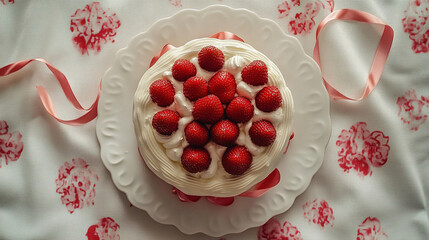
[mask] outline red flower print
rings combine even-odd
[[[296,0],[288,0],[279,4],[277,7],[279,14],[278,18],[286,18],[288,22],[288,31],[294,35],[305,34],[310,33],[316,24],[314,19],[321,11],[329,6],[329,11],[332,12],[334,7],[334,0],[302,0],[304,1]]]
[[[110,42],[114,42],[113,38],[116,34],[116,30],[120,27],[121,23],[115,13],[111,13],[109,9],[105,11],[101,8],[100,3],[96,2],[87,5],[82,9],[76,10],[75,14],[71,16],[70,29],[73,34],[73,41],[75,46],[79,48],[82,54],[89,54],[89,49],[97,53],[101,51],[101,45]]]
[[[328,4],[330,7],[330,12],[333,12],[334,8],[334,0],[326,0]]]
[[[279,17],[279,19],[284,18],[288,16],[289,16],[289,15],[291,8],[290,3],[287,1],[285,1],[278,5],[277,9],[279,13],[278,19]]]
[[[372,166],[377,167],[383,166],[386,163],[390,147],[388,143],[389,138],[385,136],[382,132],[378,131],[375,131],[370,134],[370,136],[365,139],[364,140],[364,147],[363,151],[365,155],[372,165]]]
[[[176,7],[182,7],[182,5],[181,0],[169,0],[170,4]]]
[[[76,159],[72,159],[72,162],[66,162],[59,168],[58,173],[58,178],[55,180],[57,189],[55,191],[61,195],[61,201],[66,207],[69,212],[73,213],[75,209],[81,209],[86,206],[94,205],[95,193],[95,188],[98,177],[96,173],[91,170],[85,160],[78,158]]]
[[[428,19],[429,13],[429,0],[410,0],[408,7],[404,12],[405,16],[402,20],[404,32],[409,34],[409,37],[412,41],[412,50],[416,53],[425,53],[429,52],[429,23]]]
[[[88,240],[120,240],[120,235],[116,232],[118,231],[120,227],[113,219],[109,217],[105,217],[105,218],[100,219],[100,221],[96,224],[90,226],[86,234]]]
[[[6,121],[0,121],[0,135],[3,135],[8,133],[9,126],[8,125]]]
[[[295,15],[295,19],[290,21],[289,24],[288,30],[295,35],[301,34],[301,33],[307,29],[311,29],[311,25],[315,24],[311,22],[311,18],[310,20],[307,19],[307,15],[305,15],[302,13],[298,13]]]
[[[317,199],[316,199],[311,202],[308,202],[303,205],[304,214],[304,218],[307,219],[308,222],[320,225],[322,227],[324,227],[329,224],[332,228],[333,224],[334,218],[332,209],[325,200],[317,201]]]
[[[424,96],[418,97],[417,96],[414,89],[410,89],[412,90],[407,91],[404,96],[398,97],[396,104],[398,105],[399,110],[398,115],[404,123],[408,125],[411,130],[417,131],[420,126],[425,122],[429,115],[423,113],[424,108],[429,108],[429,98]]]
[[[21,154],[23,150],[22,134],[17,131],[9,132],[9,127],[6,121],[0,121],[0,168],[1,168],[3,160],[7,166],[10,160],[11,161],[17,161],[21,155]]]
[[[288,17],[291,9],[291,7],[296,6],[300,6],[300,0],[292,0],[290,1],[286,1],[278,5],[279,17],[279,18],[283,18]]]
[[[381,224],[379,220],[377,218],[367,217],[359,226],[357,232],[357,240],[386,240],[389,238],[388,237],[381,228]]]
[[[288,222],[286,220],[283,225],[282,227],[281,223],[275,218],[271,218],[269,221],[259,228],[258,233],[258,240],[302,240],[301,234],[299,230],[294,226]]]
[[[14,4],[15,3],[14,0],[0,0],[0,2],[4,5],[10,4]]]
[[[341,167],[345,170],[346,168],[350,169],[354,169],[358,174],[359,176],[363,176],[372,175],[372,171],[364,156],[362,154],[356,153],[358,154],[352,153],[338,160],[340,164],[340,168]]]
[[[354,125],[348,130],[342,130],[341,134],[339,135],[338,140],[336,143],[340,148],[340,150],[338,153],[339,156],[346,156],[350,154],[350,153],[354,153],[358,152],[358,149],[361,148],[361,143],[363,143],[363,139],[367,138],[370,134],[369,130],[366,127],[366,123],[360,122],[355,125]]]
[[[367,128],[367,124],[364,122],[358,122],[348,130],[342,130],[335,144],[340,148],[337,153],[339,157],[338,161],[340,166],[345,172],[349,172],[353,168],[361,177],[369,175],[372,175],[371,167],[381,167],[386,163],[390,148],[388,144],[390,138],[379,131],[370,132]]]

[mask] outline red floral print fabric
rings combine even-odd
[[[428,116],[425,112],[426,109],[426,113],[429,107],[429,98],[424,96],[417,97],[415,90],[411,89],[411,90],[407,91],[404,95],[398,98],[396,103],[399,109],[398,115],[402,121],[404,123],[411,129],[409,130],[417,131],[421,125],[425,123],[428,117]]]
[[[74,15],[71,16],[70,29],[73,35],[72,39],[75,46],[80,50],[82,54],[89,54],[89,51],[96,53],[100,52],[103,44],[110,42],[114,42],[114,37],[117,33],[117,29],[122,25],[116,14],[108,10],[104,11],[99,2],[95,2],[87,5],[82,9],[77,9]]]
[[[334,221],[335,219],[333,215],[333,210],[325,200],[322,200],[318,201],[318,199],[314,199],[312,202],[308,202],[303,205],[304,215],[304,217],[308,222],[316,224],[322,227],[324,227],[328,225],[332,227],[334,225]]]
[[[258,240],[302,240],[301,234],[299,230],[294,226],[290,223],[286,221],[282,224],[275,218],[271,218],[269,221],[259,228],[258,233]]]
[[[371,217],[367,217],[358,227],[357,234],[357,240],[387,240],[388,236],[386,235],[381,227],[381,224],[379,219]]]
[[[412,50],[416,53],[425,53],[429,52],[429,23],[428,19],[429,13],[429,0],[410,0],[408,7],[404,12],[405,15],[402,21],[404,32],[409,34],[409,37],[412,41]]]
[[[86,206],[94,205],[94,201],[96,193],[95,190],[96,183],[98,182],[98,175],[92,171],[86,161],[80,158],[75,158],[77,159],[72,159],[72,162],[66,162],[59,168],[58,173],[58,177],[55,181],[57,187],[56,191],[61,197],[61,201],[66,207],[69,212],[72,213],[77,209],[81,209]]]
[[[182,7],[182,3],[181,0],[169,0],[170,4],[176,7]]]
[[[13,0],[0,0],[0,2],[4,5],[12,4],[16,2]]]
[[[352,169],[357,172],[359,176],[363,177],[368,175],[372,175],[371,167],[382,167],[387,161],[390,149],[389,142],[389,137],[384,135],[384,133],[380,131],[371,131],[367,129],[367,124],[364,122],[358,122],[349,129],[347,130],[342,130],[341,134],[338,137],[336,144],[339,148],[338,152],[339,160],[338,158],[339,165],[345,172],[349,172]]]
[[[0,169],[2,166],[2,162],[6,165],[13,161],[17,161],[21,155],[24,146],[22,141],[22,137],[21,133],[17,131],[9,132],[9,127],[6,121],[0,121]]]
[[[120,240],[120,236],[118,232],[118,231],[120,227],[113,219],[109,217],[105,217],[105,218],[100,219],[100,221],[96,224],[90,226],[86,234],[88,240]]]
[[[329,9],[330,12],[332,12],[334,8],[334,0],[314,0],[310,1],[306,0],[288,0],[281,3],[277,6],[278,14],[279,12],[278,18],[285,18],[288,23],[288,31],[295,35],[304,35],[310,33],[315,27],[315,17],[324,9]]]

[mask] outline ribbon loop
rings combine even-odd
[[[212,38],[216,38],[222,40],[235,40],[239,41],[244,42],[244,40],[233,33],[224,31],[225,32],[219,32],[209,37]]]
[[[360,22],[372,24],[378,24],[384,26],[384,29],[373,60],[364,91],[361,97],[357,98],[353,98],[346,96],[333,87],[324,77],[322,72],[322,77],[326,88],[330,96],[331,96],[335,99],[345,99],[358,101],[366,98],[375,87],[379,81],[389,53],[392,45],[394,33],[392,28],[380,19],[368,13],[351,9],[342,9],[333,12],[323,19],[319,25],[316,32],[316,42],[314,50],[313,57],[322,70],[320,59],[319,42],[319,35],[323,28],[329,23],[336,20],[343,20]]]
[[[149,67],[152,67],[162,55],[166,53],[168,50],[173,49],[176,47],[170,44],[166,44],[162,49],[157,55],[153,57],[150,63]]]
[[[233,33],[229,32],[219,32],[215,34],[209,37],[212,38],[216,38],[222,40],[235,40],[239,41],[244,42],[244,40]],[[154,56],[151,60],[149,67],[152,67],[162,55],[166,53],[168,50],[176,48],[174,45],[170,44],[166,44],[157,55]]]
[[[13,63],[1,68],[0,69],[0,77],[9,75],[20,70],[30,63],[34,61],[41,62],[45,64],[55,77],[59,83],[65,95],[68,100],[77,110],[86,111],[86,113],[80,117],[72,120],[66,120],[60,119],[57,115],[55,111],[54,105],[50,97],[45,88],[38,86],[36,87],[40,98],[47,112],[58,121],[64,124],[71,125],[81,125],[89,122],[96,118],[97,114],[97,110],[98,102],[100,95],[101,89],[99,89],[96,99],[92,105],[88,109],[83,108],[77,99],[72,90],[67,79],[63,73],[45,60],[40,58],[35,58],[37,59],[24,60]]]

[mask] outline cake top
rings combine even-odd
[[[193,40],[178,48],[172,49],[165,53],[142,77],[135,95],[134,108],[134,123],[140,151],[148,167],[163,180],[189,195],[226,197],[238,195],[266,177],[272,171],[286,148],[291,132],[291,122],[293,110],[292,98],[279,69],[265,56],[246,43],[233,40],[221,40],[209,38]]]

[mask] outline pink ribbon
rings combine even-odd
[[[355,99],[345,96],[333,87],[323,78],[324,83],[328,92],[334,99],[339,98],[353,100],[360,100],[366,97],[374,88],[379,80],[389,53],[393,39],[393,29],[381,20],[371,14],[351,9],[344,9],[335,11],[326,17],[318,26],[316,34],[316,44],[314,50],[314,58],[321,68],[318,37],[320,32],[326,24],[334,20],[345,20],[362,22],[374,24],[379,24],[384,26],[384,30],[380,40],[368,78],[364,93],[360,98]],[[85,111],[83,115],[75,119],[67,120],[60,119],[57,115],[52,101],[45,88],[37,85],[37,90],[42,103],[49,114],[60,122],[69,125],[81,125],[92,121],[97,115],[97,107],[101,89],[101,85],[94,103],[88,108],[83,108],[75,96],[64,74],[45,60],[40,58],[19,61],[0,68],[0,77],[9,75],[21,69],[31,62],[36,61],[44,63],[57,79],[65,95],[70,103],[78,110]],[[234,34],[229,32],[219,32],[209,37],[221,39],[232,39],[244,42],[241,38]],[[150,67],[166,52],[175,46],[168,44],[163,47],[159,54],[151,60]]]
[[[321,69],[319,46],[319,41],[318,37],[321,30],[330,22],[337,20],[344,20],[376,24],[384,26],[384,30],[381,37],[379,44],[376,50],[375,56],[370,70],[365,89],[361,97],[357,98],[358,99],[348,97],[344,95],[327,82],[322,73],[322,77],[326,88],[329,94],[335,99],[361,100],[368,96],[377,84],[383,71],[384,66],[391,48],[394,33],[392,28],[380,19],[368,13],[356,10],[348,9],[342,9],[333,12],[323,19],[319,25],[316,32],[316,42],[314,50],[313,57]]]
[[[278,169],[277,168],[272,172],[263,180],[255,185],[251,188],[245,192],[240,194],[239,196],[244,197],[248,197],[255,198],[261,196],[267,192],[270,189],[278,184],[280,180],[280,173]]]
[[[290,144],[290,142],[294,137],[294,135],[295,137],[294,132],[292,132],[288,143],[285,150],[283,154],[286,154]]]
[[[212,38],[216,38],[222,40],[235,40],[239,41],[244,42],[244,40],[233,33],[224,31],[215,34],[209,37]]]
[[[216,38],[222,40],[237,40],[243,42],[244,42],[244,40],[236,35],[230,32],[219,32],[209,37],[212,38]],[[177,48],[175,46],[170,44],[166,44],[157,55],[154,56],[151,61],[149,67],[152,67],[157,61],[161,56],[171,49]]]
[[[277,185],[280,181],[281,175],[278,169],[276,167],[268,176],[258,183],[256,184],[248,190],[238,195],[238,196],[242,197],[246,197],[255,198],[259,197],[266,193],[268,190]],[[220,197],[206,196],[206,199],[210,202],[216,205],[223,206],[227,206],[231,205],[234,201],[235,197]],[[177,195],[178,199],[183,202],[196,202],[200,200],[202,196],[188,195],[174,187],[173,188],[172,193]],[[284,153],[286,153],[289,146],[290,142],[294,136],[293,132],[289,139],[286,149]],[[139,152],[142,158],[140,151]]]
[[[96,99],[92,105],[87,109],[82,107],[79,102],[76,98],[69,84],[67,79],[64,74],[45,60],[40,58],[35,58],[37,59],[24,60],[13,63],[1,68],[0,69],[0,77],[9,75],[21,69],[31,62],[35,61],[44,63],[53,74],[59,83],[65,95],[70,103],[78,110],[86,111],[86,113],[79,117],[75,119],[70,120],[66,120],[60,119],[57,115],[55,110],[54,105],[50,97],[45,88],[41,86],[36,87],[40,98],[44,106],[48,113],[58,121],[64,124],[71,125],[81,125],[89,122],[94,119],[97,115],[97,107],[101,89],[99,89]]]
[[[159,53],[153,57],[150,63],[149,67],[152,67],[158,60],[161,56],[171,49],[173,49],[176,47],[170,44],[167,44],[161,49],[160,53]]]
[[[276,169],[272,172],[264,179],[245,192],[237,195],[241,197],[246,197],[255,198],[263,195],[270,189],[278,184],[280,180],[280,173],[278,169]],[[207,196],[206,199],[213,204],[223,206],[227,206],[231,205],[234,201],[235,197],[219,197]],[[174,186],[172,192],[177,195],[180,201],[185,202],[196,202],[201,199],[201,196],[188,195],[176,188]]]

